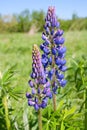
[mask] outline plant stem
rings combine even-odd
[[[85,112],[86,110],[85,115],[85,130],[87,130],[87,87],[85,90]]]
[[[52,51],[51,53],[52,59],[52,63],[51,68],[55,70],[55,57],[52,53]],[[56,110],[56,96],[57,95],[53,94],[53,108],[55,112]],[[53,38],[50,34],[49,40],[50,38],[51,46],[51,50],[52,50],[53,47],[55,47],[55,45],[53,41]],[[53,77],[51,83],[53,89],[54,86],[53,85],[55,81],[55,74],[54,72]],[[52,27],[50,30],[52,31]]]
[[[38,122],[39,130],[42,130],[42,112],[41,107],[38,111]]]
[[[4,96],[3,99],[3,104],[5,111],[5,117],[7,130],[11,130],[11,127],[9,126],[11,126],[10,123],[9,117],[8,108],[7,96]]]
[[[56,110],[56,96],[57,95],[53,94],[53,108],[55,112]],[[52,54],[52,68],[55,69],[55,67],[54,56]],[[52,83],[52,87],[55,87],[53,85],[55,81],[55,72],[53,75]]]
[[[56,96],[57,95],[53,94],[53,108],[55,112],[56,110]]]

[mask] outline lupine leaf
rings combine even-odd
[[[61,123],[61,130],[65,130],[65,127],[63,121]]]
[[[69,110],[65,109],[65,112],[63,120],[64,119],[68,117],[66,116],[68,116],[75,113],[76,109],[75,105],[74,107],[73,107]]]

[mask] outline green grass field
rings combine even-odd
[[[27,101],[25,98],[25,94],[28,89],[28,84],[29,76],[31,72],[31,67],[32,63],[31,58],[32,60],[32,48],[33,44],[38,44],[38,46],[43,42],[41,38],[41,33],[38,33],[32,36],[27,35],[29,34],[21,33],[23,34],[17,33],[13,33],[11,34],[0,34],[0,73],[2,73],[9,67],[15,64],[16,64],[17,75],[14,81],[14,86],[18,87],[21,87],[21,89],[23,93],[24,98],[22,101],[20,98],[18,102],[17,102],[13,100],[12,103],[14,105],[12,105],[15,111],[13,112],[13,116],[14,116],[16,112],[16,115],[19,114],[17,121],[20,121],[20,128],[23,124],[22,116],[22,112],[27,106]],[[67,60],[67,65],[68,67],[70,63],[73,58],[77,58],[80,59],[84,54],[86,57],[87,51],[87,31],[80,31],[82,32],[76,31],[72,31],[74,32],[65,32],[64,36],[65,38],[65,44],[64,44],[67,48],[66,58]],[[70,92],[70,95],[67,95],[66,98],[62,98],[63,101],[67,103],[64,104],[68,105],[70,101],[71,102],[71,106],[72,108],[74,103],[78,109],[81,106],[79,105],[82,100],[82,98],[80,102],[80,97],[78,100],[73,98],[76,97],[77,99],[78,95],[76,95],[76,90],[72,87],[74,86],[70,86],[71,90],[73,88],[72,92]],[[68,87],[65,87],[63,93],[66,93]],[[74,129],[72,127],[71,129],[66,129],[69,130],[73,130]],[[80,130],[79,128],[75,129],[74,130]],[[23,108],[21,112],[20,110],[21,108]],[[31,116],[29,115],[29,118],[33,117]],[[22,130],[21,128],[17,130]],[[24,128],[27,130],[29,130],[25,128],[27,127]],[[61,101],[60,106],[62,102]],[[33,110],[32,107],[31,110]],[[34,118],[35,120],[37,119],[35,118]],[[29,123],[32,124],[32,122]],[[77,125],[79,125],[78,122]],[[74,95],[73,93],[74,90]],[[22,102],[24,101],[25,103]],[[29,111],[30,113],[30,108]],[[19,104],[20,102],[20,106]],[[68,120],[67,122],[69,122]],[[35,128],[34,130],[36,130]],[[60,98],[60,95],[59,96]],[[26,119],[26,116],[25,117]]]
[[[19,71],[21,80],[23,82],[23,86],[25,83],[26,85],[27,79],[31,70],[31,66],[32,62],[31,63],[32,53],[32,48],[33,44],[38,44],[38,46],[43,42],[41,38],[41,33],[36,34],[32,36],[30,36],[27,34],[18,34],[11,33],[13,34],[0,34],[0,71],[2,71],[2,72],[9,66],[14,65],[12,64],[17,64],[17,70]],[[79,32],[65,32],[64,36],[65,38],[65,45],[67,48],[67,50],[66,57],[68,63],[70,59],[76,57],[80,58],[82,54],[83,55],[86,55],[87,49],[87,31],[83,31]],[[19,85],[19,82],[18,83]]]

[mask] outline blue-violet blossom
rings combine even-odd
[[[53,7],[49,7],[47,13],[45,20],[44,31],[42,34],[42,39],[45,41],[40,45],[40,49],[43,51],[42,58],[42,63],[44,67],[45,72],[50,80],[51,80],[52,90],[54,94],[56,94],[57,88],[60,86],[64,87],[65,86],[67,81],[64,79],[64,75],[63,72],[65,72],[67,68],[65,65],[66,64],[66,60],[64,59],[66,50],[66,46],[65,48],[64,43],[65,40],[62,35],[63,35],[64,31],[59,29],[59,25],[60,25],[58,21],[57,22],[57,18],[55,12],[55,8]]]
[[[45,74],[43,66],[41,60],[41,56],[38,48],[37,45],[35,45],[33,46],[32,55],[32,61],[33,59],[32,66],[32,71],[31,76],[32,80],[29,80],[29,85],[31,88],[31,93],[26,93],[26,97],[28,98],[28,105],[30,106],[32,106],[36,109],[34,110],[39,110],[39,108],[45,108],[47,105],[48,98],[52,98],[52,92],[50,90],[50,84],[46,77],[46,74]]]

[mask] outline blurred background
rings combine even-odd
[[[61,1],[55,0],[46,0],[42,1],[38,0],[37,1],[33,0],[26,0],[21,2],[21,0],[14,0],[12,1],[10,0],[6,1],[4,0],[0,2],[0,32],[29,32],[31,28],[37,29],[35,30],[38,31],[43,31],[44,17],[45,16],[48,6],[54,5],[56,9],[56,13],[58,17],[58,20],[61,21],[61,29],[62,27],[65,31],[70,30],[87,30],[87,11],[87,1],[85,0],[81,1],[77,0],[59,0]]]

